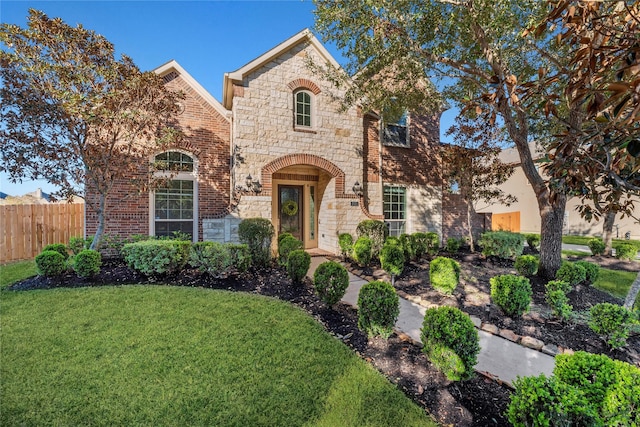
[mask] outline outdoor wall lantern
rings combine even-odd
[[[363,188],[358,181],[356,181],[352,188],[352,190],[357,196],[362,197],[363,195]]]
[[[261,193],[262,189],[262,184],[258,181],[260,180],[253,180],[253,179],[250,174],[248,174],[245,181],[246,183],[247,190],[256,193],[256,194]]]

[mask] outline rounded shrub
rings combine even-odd
[[[454,381],[469,379],[473,374],[473,368],[477,361],[477,356],[480,350],[478,333],[469,316],[455,307],[443,306],[426,310],[421,332],[421,338],[424,346],[423,351],[434,365],[443,372],[448,379]]]
[[[601,255],[604,253],[605,248],[605,244],[602,239],[598,238],[591,238],[587,243],[587,244],[591,251],[592,255],[596,256]]]
[[[528,310],[531,302],[532,294],[531,286],[528,278],[520,276],[510,275],[501,275],[490,278],[491,292],[491,298],[507,315],[512,317],[516,316],[520,316]]]
[[[248,270],[252,263],[251,255],[249,250],[248,245],[244,244],[230,243],[225,243],[225,246],[229,252],[231,260],[231,267],[235,269],[238,272],[242,273]]]
[[[344,261],[349,258],[353,249],[353,242],[354,244],[353,236],[349,233],[341,233],[338,237],[338,241],[342,256]]]
[[[400,243],[395,243],[390,241],[385,243],[380,253],[380,263],[383,270],[392,276],[392,284],[395,277],[396,276],[401,274],[405,265],[405,253]]]
[[[525,237],[523,234],[507,231],[490,231],[482,234],[478,243],[482,248],[483,255],[488,256],[495,256],[504,259],[513,259],[522,254],[524,247]]]
[[[586,272],[585,267],[573,262],[563,261],[560,268],[556,271],[556,279],[568,282],[573,286],[585,281],[586,279]]]
[[[42,252],[47,251],[55,251],[61,254],[66,262],[66,259],[67,261],[69,257],[68,246],[62,243],[57,243],[55,244],[49,244],[44,247],[42,251]]]
[[[207,241],[193,243],[190,254],[190,264],[201,272],[206,273],[213,277],[219,277],[227,273],[229,268],[232,264],[231,254],[226,246],[218,242]]]
[[[404,257],[406,261],[408,261],[416,259],[416,250],[414,247],[414,239],[412,239],[411,235],[407,234],[401,234],[398,238],[399,243],[402,248],[404,252]]]
[[[426,233],[417,232],[410,235],[411,243],[414,253],[415,259],[419,259],[426,254],[429,248],[429,243],[428,238]]]
[[[76,273],[79,277],[86,278],[94,276],[100,272],[101,262],[101,256],[98,251],[94,250],[85,249],[80,251],[75,257],[74,265],[74,269]]]
[[[630,261],[635,259],[637,255],[638,250],[634,244],[628,243],[620,243],[615,246],[616,254],[616,258]]]
[[[191,243],[187,241],[179,240],[147,240],[138,242],[125,244],[122,249],[123,256],[129,267],[146,275],[151,276],[177,273],[184,268],[190,257]]]
[[[241,221],[238,228],[238,234],[240,242],[248,246],[251,257],[254,264],[260,266],[267,266],[271,261],[271,245],[275,230],[271,221],[265,218],[248,218]]]
[[[437,257],[430,262],[429,276],[431,285],[437,290],[442,293],[450,295],[455,289],[459,283],[460,271],[460,264],[455,260],[445,257]]]
[[[596,282],[599,276],[600,270],[600,265],[587,261],[582,260],[580,261],[576,261],[574,264],[581,266],[585,269],[585,281],[590,284],[592,284]]]
[[[281,265],[286,266],[289,254],[293,251],[303,249],[303,243],[292,235],[290,234],[279,240],[278,253],[279,257],[279,261]]]
[[[358,307],[358,327],[370,337],[380,336],[386,339],[391,335],[399,314],[399,299],[395,290],[391,284],[381,281],[373,281],[364,285],[360,290],[357,303]]]
[[[279,248],[280,245],[282,240],[288,237],[294,237],[293,234],[286,232],[282,232],[284,233],[279,234],[277,238],[277,242]]]
[[[306,275],[310,267],[311,259],[310,254],[305,251],[301,249],[297,249],[290,252],[287,259],[287,272],[290,278],[294,284],[300,284]]]
[[[529,247],[533,250],[537,250],[540,245],[541,238],[539,234],[525,234],[525,239]]]
[[[446,243],[446,251],[450,253],[457,253],[460,248],[461,244],[461,240],[457,238],[453,237],[448,237]]]
[[[366,236],[371,240],[373,257],[377,257],[388,235],[388,229],[386,225],[383,221],[375,220],[364,220],[359,223],[356,229],[356,233],[358,237]]]
[[[539,258],[533,255],[521,255],[516,257],[515,264],[515,268],[520,275],[528,277],[535,275],[538,269],[539,263]]]
[[[616,304],[606,303],[599,303],[592,307],[589,312],[590,317],[589,326],[594,332],[602,336],[612,348],[619,348],[625,345],[631,329],[631,325],[634,321],[635,317],[631,311],[624,307]]]
[[[94,238],[92,237],[86,239],[82,237],[70,237],[68,247],[74,256],[75,255],[79,254],[83,249],[89,249],[91,244]]]
[[[370,264],[372,257],[372,243],[371,239],[365,236],[361,236],[355,241],[353,248],[353,257],[355,262],[362,266],[367,266]]]
[[[552,290],[559,290],[566,294],[567,293],[569,293],[572,289],[571,284],[568,282],[560,280],[551,280],[553,281],[549,281],[545,286],[545,289]]]
[[[563,320],[567,320],[570,318],[573,308],[569,303],[568,305],[568,299],[565,293],[559,288],[552,285],[547,284],[545,294],[545,300],[551,309],[554,316],[555,316]]]
[[[439,235],[435,232],[427,232],[426,234],[427,242],[428,246],[427,253],[432,256],[437,254],[440,248],[440,239]]]
[[[60,252],[53,250],[44,250],[34,258],[39,274],[48,277],[53,277],[62,274],[66,269],[66,260]]]
[[[334,261],[326,261],[319,265],[314,274],[314,287],[320,299],[328,305],[333,305],[340,301],[345,294],[349,283],[349,278],[348,271],[340,264]]]

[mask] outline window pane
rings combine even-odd
[[[156,156],[155,159],[158,169],[162,170],[166,170],[186,172],[193,172],[194,168],[194,163],[193,158],[183,153],[173,151],[175,152],[168,152],[162,153]]]
[[[193,181],[187,180],[172,180],[156,190],[155,195],[155,207],[154,205],[156,236],[163,236],[170,235],[175,231],[179,231],[192,234],[194,225],[193,221],[194,217],[194,185]]]
[[[389,228],[390,235],[397,236],[405,232],[406,198],[406,188],[395,186],[385,186],[383,196],[383,206],[385,221]]]
[[[295,97],[296,101],[295,109],[296,125],[301,126],[311,126],[311,95],[306,92],[298,92]]]

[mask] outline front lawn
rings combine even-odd
[[[15,282],[36,275],[37,271],[36,265],[34,260],[28,260],[26,261],[19,261],[6,264],[0,265],[0,291]]]
[[[347,426],[384,426],[435,425],[421,409],[410,401],[394,386],[341,343],[323,330],[322,326],[302,311],[288,304],[260,296],[202,289],[155,286],[123,286],[22,292],[1,291],[2,347],[0,425],[153,425],[282,426],[306,425]]]
[[[594,237],[592,236],[563,235],[562,242],[566,244],[571,244],[588,246],[588,242]],[[630,243],[634,245],[640,251],[640,241],[634,240],[612,239],[612,243],[613,247],[617,246],[618,244],[625,243]]]

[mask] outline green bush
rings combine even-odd
[[[84,249],[79,252],[75,257],[74,264],[74,269],[76,273],[79,277],[86,278],[94,276],[100,272],[101,262],[101,256],[99,252],[95,250]]]
[[[573,308],[569,303],[568,305],[568,299],[565,293],[560,289],[553,286],[549,287],[547,283],[545,295],[545,299],[552,311],[553,315],[563,320],[567,320],[570,318]]]
[[[599,303],[592,307],[589,312],[590,316],[589,327],[596,333],[602,336],[612,348],[619,348],[625,345],[631,329],[631,325],[635,319],[633,313],[624,307],[619,305],[608,303]]]
[[[478,243],[482,248],[483,255],[488,256],[495,256],[504,259],[514,259],[522,254],[524,247],[524,235],[517,233],[506,231],[490,231],[482,234]]]
[[[539,263],[539,258],[533,255],[521,255],[516,257],[515,264],[515,268],[520,275],[528,277],[535,275],[538,269]]]
[[[294,237],[293,234],[286,232],[282,232],[284,233],[279,234],[277,238],[277,243],[279,248],[280,247],[281,241],[286,238],[289,237]]]
[[[563,261],[560,268],[556,271],[556,279],[559,280],[569,282],[572,287],[586,280],[586,269],[579,264],[571,262]]]
[[[429,248],[429,242],[427,239],[427,233],[417,232],[410,235],[411,244],[414,252],[415,259],[419,259],[426,254]]]
[[[434,289],[435,289],[442,293],[450,295],[455,289],[459,283],[460,271],[460,264],[455,260],[445,257],[437,257],[430,262],[430,282]]]
[[[515,392],[512,396],[506,414],[509,421],[514,427],[547,426],[596,426],[598,418],[596,410],[580,390],[570,386],[558,380],[553,376],[549,378],[541,375],[537,377],[518,377],[514,382]]]
[[[351,255],[353,248],[354,241],[353,237],[350,233],[341,233],[338,237],[338,241],[342,256],[343,260],[347,260]]]
[[[587,243],[589,248],[590,248],[592,255],[596,256],[601,255],[604,253],[605,248],[605,244],[602,239],[598,238],[591,238]]]
[[[414,240],[411,235],[407,234],[401,234],[398,238],[400,245],[404,252],[404,257],[407,262],[411,260],[416,260],[416,250],[414,246]]]
[[[52,277],[60,275],[66,270],[66,259],[61,253],[55,250],[44,250],[35,257],[36,266],[39,274],[48,277]]]
[[[571,284],[568,282],[560,280],[553,280],[549,282],[545,285],[545,289],[552,290],[559,290],[566,294],[570,292],[572,289]]]
[[[539,248],[540,244],[541,238],[539,234],[525,234],[525,239],[528,245],[531,249],[536,250]]]
[[[68,246],[62,243],[57,243],[55,244],[49,244],[47,245],[43,248],[42,252],[47,251],[55,251],[59,253],[63,256],[64,260],[67,261],[69,257]]]
[[[405,265],[405,253],[400,243],[396,243],[393,241],[387,241],[384,245],[380,253],[380,260],[382,269],[392,276],[392,284],[395,277],[396,276],[401,274]]]
[[[286,266],[288,261],[288,257],[291,252],[295,250],[303,249],[303,243],[292,235],[290,234],[279,240],[278,252],[279,256],[279,261],[281,265]]]
[[[432,256],[436,255],[439,251],[440,247],[440,238],[438,234],[434,232],[427,232],[426,235],[428,246],[427,253]]]
[[[388,235],[388,229],[386,225],[383,221],[373,220],[364,220],[357,225],[356,232],[358,238],[365,236],[371,239],[372,249],[372,257],[377,257]]]
[[[190,253],[190,264],[197,269],[214,277],[220,277],[226,274],[232,263],[231,255],[227,247],[221,243],[209,241],[193,243]]]
[[[300,284],[306,275],[310,267],[311,259],[310,254],[305,251],[301,249],[297,249],[290,252],[287,259],[287,272],[290,278],[294,284]]]
[[[272,223],[268,219],[262,218],[248,218],[241,221],[239,225],[238,232],[240,242],[246,244],[249,249],[253,263],[258,266],[267,266],[271,261],[271,245],[275,230]]]
[[[638,250],[634,244],[628,243],[622,243],[615,245],[616,254],[616,258],[630,261],[635,259],[637,255]]]
[[[457,238],[453,237],[448,237],[446,243],[446,251],[452,254],[457,253],[460,248],[461,244],[461,240]]]
[[[369,265],[373,256],[372,251],[372,247],[373,245],[371,239],[365,236],[361,236],[355,241],[353,248],[353,257],[355,262],[364,267]]]
[[[333,305],[340,301],[345,294],[349,283],[349,277],[348,272],[345,267],[338,263],[333,261],[326,261],[319,265],[314,274],[314,286],[317,293],[322,301],[329,305]]]
[[[190,255],[191,243],[187,241],[179,240],[147,240],[134,243],[129,243],[124,245],[122,251],[123,256],[129,267],[146,275],[151,276],[176,273],[183,269],[186,264],[189,260]]]
[[[508,408],[507,417],[514,426],[623,426],[640,425],[640,384],[640,369],[627,363],[611,359],[606,356],[579,351],[572,355],[557,355],[553,376],[548,378],[543,375],[536,377],[521,377],[514,382],[515,390]]]
[[[590,284],[592,284],[596,282],[599,276],[600,270],[600,265],[587,261],[582,260],[580,261],[576,261],[574,264],[581,266],[585,269],[586,276],[585,277],[585,281]]]
[[[248,245],[244,244],[225,243],[230,255],[231,259],[231,265],[236,271],[240,273],[244,272],[248,270],[252,263],[251,255],[249,249]]]
[[[531,302],[532,292],[531,286],[528,278],[512,275],[501,275],[490,278],[491,290],[491,299],[509,316],[520,316],[528,310]]]
[[[68,247],[71,251],[73,255],[78,255],[82,250],[89,249],[91,244],[94,238],[92,237],[86,239],[81,237],[71,237],[69,241]]]
[[[473,374],[473,368],[477,362],[477,356],[480,350],[478,333],[468,315],[454,307],[443,306],[426,310],[421,332],[421,337],[423,344],[423,350],[432,363],[445,374],[448,379],[454,381],[469,379]]]
[[[373,281],[364,285],[360,290],[357,303],[358,307],[358,327],[370,337],[381,336],[386,339],[391,335],[399,314],[399,299],[394,288],[389,283],[381,281]]]

